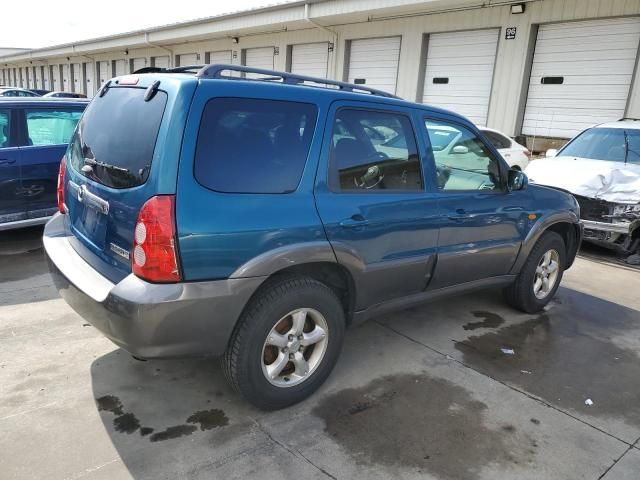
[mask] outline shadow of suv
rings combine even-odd
[[[281,408],[306,398],[324,382],[337,360],[346,328],[377,314],[475,288],[504,287],[509,304],[529,313],[542,309],[555,294],[565,269],[571,266],[582,236],[577,203],[570,194],[528,184],[523,172],[512,171],[471,122],[454,113],[401,100],[365,86],[230,65],[208,65],[126,76],[108,81],[84,113],[59,169],[59,213],[45,226],[44,243],[55,282],[66,302],[114,342],[139,358],[220,355],[228,381],[250,402],[263,409]]]

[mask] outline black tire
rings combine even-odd
[[[539,239],[530,253],[514,283],[505,289],[505,296],[508,303],[513,307],[526,313],[535,313],[541,311],[549,302],[555,294],[561,282],[566,262],[566,247],[563,238],[556,232],[546,231]],[[542,299],[536,297],[534,293],[534,284],[536,276],[536,270],[544,254],[553,249],[558,253],[559,257],[558,275],[554,285],[550,292]]]
[[[345,329],[345,314],[341,303],[335,292],[324,284],[308,277],[295,276],[282,278],[264,286],[250,302],[236,325],[226,352],[222,358],[222,364],[225,375],[232,386],[238,392],[250,403],[263,410],[273,410],[283,408],[299,402],[308,397],[323,384],[335,365],[341,351]],[[268,381],[262,369],[263,346],[268,334],[279,320],[297,308],[313,308],[323,315],[328,327],[328,342],[324,355],[315,370],[303,381],[295,386],[283,387],[276,386]]]

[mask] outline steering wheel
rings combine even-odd
[[[440,188],[444,188],[450,177],[451,173],[451,169],[445,166],[440,166],[436,165],[436,170],[438,187]]]
[[[358,188],[365,189],[371,189],[376,187],[383,181],[384,177],[380,169],[377,165],[371,165],[367,170],[359,179],[354,176],[354,183]]]

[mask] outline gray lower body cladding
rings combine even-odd
[[[115,285],[111,283],[91,268],[83,269],[81,262],[85,262],[69,247],[63,216],[57,214],[46,226],[43,238],[51,274],[59,293],[75,311],[117,345],[135,356],[143,358],[164,358],[194,356],[218,356],[224,352],[238,318],[251,296],[263,281],[264,277],[258,277],[171,284],[151,284],[131,274]]]

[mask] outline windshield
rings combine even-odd
[[[158,133],[167,100],[167,93],[160,91],[149,101],[144,100],[145,88],[109,88],[103,97],[95,97],[85,111],[72,139],[68,154],[68,159],[75,170],[86,176],[107,186],[117,188],[130,188],[140,185],[146,181],[151,163]],[[83,170],[84,165],[91,167]]]
[[[563,149],[559,153],[559,155],[566,156],[580,157],[584,158],[607,161],[625,162],[629,163],[640,164],[640,129],[608,128],[592,128],[582,133]]]

